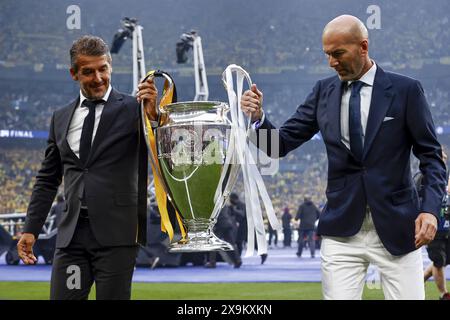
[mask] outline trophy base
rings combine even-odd
[[[215,235],[205,232],[203,237],[201,233],[195,237],[191,238],[188,237],[188,240],[184,240],[174,243],[170,244],[168,252],[172,253],[193,252],[198,252],[221,251],[229,251],[234,250],[233,246],[229,243],[218,238]]]

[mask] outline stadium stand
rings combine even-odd
[[[210,99],[225,100],[226,96],[219,75],[228,64],[235,63],[245,67],[264,91],[266,112],[276,125],[282,124],[308,94],[316,80],[330,74],[321,46],[321,32],[324,25],[332,17],[345,12],[357,15],[364,20],[371,15],[366,12],[371,1],[349,0],[337,2],[308,0],[304,1],[287,0],[275,2],[267,0],[247,1],[232,0],[213,2],[205,0],[128,1],[125,9],[122,1],[114,0],[108,1],[108,19],[98,7],[91,10],[92,2],[85,0],[77,0],[82,16],[82,29],[69,30],[66,26],[67,8],[74,1],[64,0],[50,0],[42,2],[4,0],[0,4],[0,130],[34,130],[47,131],[52,112],[75,96],[76,88],[66,71],[69,65],[68,50],[73,40],[85,33],[97,34],[110,42],[124,15],[137,18],[144,27],[144,41],[147,69],[160,68],[173,74],[178,87],[180,100],[190,100],[193,96],[193,82],[191,65],[176,65],[175,44],[181,33],[193,29],[199,30],[204,46],[205,61],[210,87]],[[445,129],[439,137],[446,148],[450,147],[447,128],[450,124],[450,23],[448,15],[450,4],[447,0],[434,0],[433,5],[421,0],[382,0],[376,2],[381,10],[381,29],[369,29],[371,55],[383,68],[408,74],[417,78],[423,83],[435,123]],[[277,213],[288,205],[294,210],[308,193],[316,204],[324,205],[325,200],[327,160],[323,144],[319,141],[311,141],[281,161],[279,173],[265,177]],[[0,137],[0,213],[25,212],[34,178],[44,153],[43,142],[31,143],[27,139],[5,138]],[[120,54],[113,56],[114,85],[125,91],[131,91],[131,49],[128,42]],[[242,192],[239,182],[235,190]]]

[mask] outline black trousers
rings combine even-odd
[[[75,232],[72,240],[68,247],[64,248],[56,249],[53,264],[51,280],[50,299],[55,300],[82,300],[87,299],[93,283],[95,282],[96,288],[96,298],[99,300],[129,300],[131,296],[131,283],[138,250],[138,246],[103,247],[96,240],[91,230],[88,218],[80,218],[77,224]]]

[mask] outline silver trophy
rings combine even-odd
[[[170,103],[176,95],[176,90],[172,78],[167,73],[160,71],[150,73],[156,77],[164,77],[166,81],[160,105],[157,109],[159,126],[153,131],[143,103],[141,107],[143,122],[143,127],[148,147],[151,154],[150,158],[154,174],[161,183],[167,197],[181,218],[181,225],[185,233],[180,240],[173,240],[169,248],[169,252],[196,252],[222,250],[233,250],[233,246],[213,234],[213,228],[218,216],[226,201],[237,178],[239,170],[233,145],[230,141],[230,133],[231,125],[227,115],[229,108],[226,103],[214,101],[194,101],[174,103]],[[156,162],[154,156],[158,158]]]
[[[227,103],[212,101],[189,101],[169,104],[160,110],[168,116],[165,124],[157,128],[155,134],[160,173],[171,202],[181,215],[187,230],[187,239],[170,244],[169,252],[191,252],[221,250],[234,250],[230,244],[216,237],[213,232],[213,227],[220,212],[229,195],[238,175],[238,167],[232,153],[229,149],[230,123],[226,115],[228,108]]]
[[[174,225],[180,226],[181,238],[178,242],[172,242],[169,248],[169,252],[201,252],[219,250],[233,250],[232,245],[216,237],[213,232],[213,228],[237,178],[239,171],[242,171],[244,188],[248,199],[246,206],[248,225],[248,240],[247,255],[251,255],[257,243],[259,255],[267,252],[263,214],[261,203],[263,204],[270,224],[276,231],[281,229],[268,193],[250,148],[248,133],[250,129],[250,121],[246,119],[240,107],[240,99],[243,89],[244,79],[250,88],[252,84],[250,76],[242,67],[232,64],[227,67],[222,75],[222,81],[226,90],[230,104],[216,101],[194,101],[173,103],[176,99],[176,89],[171,77],[167,73],[160,71],[150,71],[144,80],[150,75],[166,78],[159,108],[157,108],[158,126],[154,133],[151,127],[152,110],[145,110],[144,103],[141,104],[144,131],[150,154],[150,158],[155,179],[156,192],[162,219],[162,227],[173,241]],[[165,210],[167,198],[176,210],[174,215]],[[230,119],[226,118],[230,110]],[[236,82],[232,79],[236,74]]]

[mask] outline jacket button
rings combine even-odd
[[[85,168],[83,171],[86,173],[90,172],[89,171],[88,168]]]

